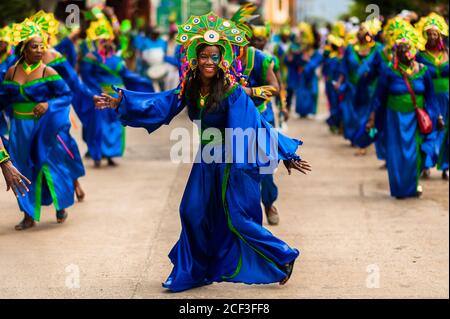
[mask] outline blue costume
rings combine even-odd
[[[59,75],[52,75],[43,78],[30,81],[24,84],[20,84],[15,81],[3,81],[1,86],[0,97],[12,111],[9,149],[12,161],[19,171],[33,183],[27,187],[31,190],[25,197],[19,196],[18,201],[20,209],[35,220],[40,221],[41,205],[50,205],[52,202],[58,212],[72,205],[74,201],[74,187],[70,169],[75,156],[71,151],[69,131],[70,127],[69,114],[72,96],[69,88]],[[36,118],[32,112],[36,104],[42,102],[48,102],[48,109],[40,118]]]
[[[72,99],[71,103],[83,126],[87,125],[89,119],[95,111],[92,92],[87,87],[80,79],[78,75],[65,57],[59,57],[48,63],[47,66],[49,66],[56,70],[69,87],[72,93]],[[83,163],[81,157],[79,154],[78,146],[73,137],[70,137],[70,143],[73,154],[75,154],[75,159],[70,170],[74,180],[78,179],[79,177],[84,176],[85,172]]]
[[[340,97],[339,92],[335,88],[333,83],[339,80],[340,72],[340,64],[342,59],[338,56],[332,52],[324,57],[324,61],[323,64],[322,73],[325,78],[325,91],[328,99],[330,111],[330,115],[327,120],[329,127],[333,129],[335,128],[339,128],[341,124],[342,118],[339,101]]]
[[[370,113],[370,101],[376,85],[374,69],[370,67],[372,60],[379,54],[380,46],[377,42],[371,49],[370,53],[365,57],[361,57],[355,50],[353,45],[349,45],[346,50],[341,65],[341,72],[344,76],[344,82],[339,91],[345,94],[340,107],[342,113],[344,125],[344,137],[349,140],[352,140],[360,127],[366,122]]]
[[[65,37],[53,48],[62,54],[64,56],[65,56],[69,64],[74,68],[77,62],[77,54],[75,46],[71,39],[69,37]]]
[[[436,130],[431,134],[434,134],[434,139],[435,143],[430,144],[430,152],[431,156],[428,156],[426,160],[425,167],[428,168],[438,165],[438,169],[443,170],[448,170],[449,166],[448,150],[449,142],[448,134],[449,112],[449,62],[447,61],[441,64],[436,64],[433,57],[426,52],[420,52],[417,57],[417,61],[426,65],[430,71],[433,82],[439,114],[443,117],[445,124],[445,128],[440,131]]]
[[[298,71],[298,81],[295,87],[296,103],[296,113],[303,117],[304,117],[310,114],[317,114],[318,85],[318,78],[316,74],[316,70],[322,62],[323,58],[321,54],[315,49],[314,52],[308,60],[305,59],[302,53],[296,54],[295,53],[293,63]]]
[[[103,59],[97,52],[93,52],[93,57],[85,56],[80,63],[80,71],[83,81],[95,95],[99,95],[103,92],[112,93],[111,85],[121,86],[125,85],[129,89],[144,92],[153,92],[153,85],[149,79],[141,77],[127,69],[121,58],[115,55]],[[95,110],[88,119],[83,127],[83,137],[88,146],[90,156],[98,162],[103,157],[109,158],[122,156],[125,148],[125,129],[121,124],[116,113],[112,110],[107,110],[103,111]]]
[[[386,159],[391,195],[398,198],[413,197],[417,195],[418,180],[424,165],[423,160],[425,156],[423,142],[427,137],[420,133],[417,122],[417,118],[409,91],[400,72],[390,67],[383,72],[379,79],[373,101],[373,110],[378,113],[377,118],[380,111],[385,113],[385,122],[377,128],[385,130],[386,138]],[[409,79],[417,100],[417,106],[425,109],[435,124],[437,115],[436,102],[432,79],[427,67],[423,66],[420,71]]]
[[[275,161],[282,160],[299,159],[295,153],[301,142],[281,135],[263,119],[250,98],[240,86],[235,84],[223,98],[218,109],[212,112],[207,112],[198,105],[188,105],[188,113],[191,120],[202,120],[202,129],[215,128],[222,131],[226,128],[247,130],[265,128],[266,137],[271,141],[278,137],[278,148],[271,156],[266,148],[255,140],[248,141],[247,147],[233,149],[231,161],[225,162],[224,158],[228,158],[225,146],[233,136],[211,140],[202,136],[201,152],[208,148],[221,159],[208,163],[202,159],[194,164],[183,197],[180,207],[182,230],[178,241],[170,252],[169,256],[174,266],[172,271],[162,286],[176,292],[211,283],[225,281],[252,284],[263,284],[279,282],[287,276],[282,266],[295,260],[299,254],[298,250],[290,247],[262,227],[262,215],[260,203],[259,173],[258,168],[264,165],[259,154],[256,162],[246,157],[247,149],[258,149]],[[135,127],[144,127],[151,133],[162,125],[170,122],[186,105],[178,99],[176,90],[157,93],[138,93],[124,90],[122,100],[118,108],[118,113],[123,124]],[[243,161],[237,161],[244,149]]]

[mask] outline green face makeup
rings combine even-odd
[[[211,60],[212,60],[214,64],[218,65],[220,61],[220,55],[216,53],[215,53],[211,55]]]

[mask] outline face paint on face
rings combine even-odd
[[[430,48],[434,48],[438,45],[440,38],[440,34],[437,30],[433,29],[430,29],[426,31],[427,39],[427,47]]]
[[[414,58],[415,56],[415,52],[416,52],[415,48],[411,48],[410,44],[406,43],[401,43],[396,46],[396,50],[398,59],[402,64],[409,65]]]

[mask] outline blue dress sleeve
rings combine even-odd
[[[74,109],[76,113],[83,125],[87,125],[88,121],[92,114],[95,110],[93,99],[94,94],[80,78],[76,72],[73,68],[69,63],[67,59],[62,62],[52,66],[63,78],[71,90],[73,95],[72,100],[72,104]]]
[[[164,124],[168,125],[175,116],[180,113],[184,106],[178,99],[178,90],[174,89],[172,90],[154,93],[140,92],[131,91],[114,87],[116,91],[122,91],[123,96],[118,108],[119,118],[124,126],[139,127],[145,128],[150,133],[154,131]]]
[[[75,67],[77,60],[77,53],[75,47],[75,46],[69,37],[64,37],[54,48],[59,52],[65,56],[69,63],[72,67]]]
[[[237,85],[232,93],[228,98],[229,108],[228,112],[227,127],[235,132],[240,130],[250,132],[254,132],[256,136],[248,139],[244,139],[241,144],[232,136],[226,134],[226,145],[233,145],[232,156],[232,161],[238,168],[247,169],[262,167],[275,168],[280,160],[284,160],[301,159],[296,153],[298,147],[303,143],[299,140],[290,138],[280,133],[267,122],[263,118],[257,110],[251,98],[245,92],[240,85]]]
[[[86,58],[85,58],[81,60],[79,65],[80,69],[80,74],[83,81],[89,88],[93,93],[93,94],[100,95],[102,91],[100,84],[96,79],[94,75],[95,65]]]

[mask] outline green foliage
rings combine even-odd
[[[39,9],[39,0],[8,0],[0,2],[0,27],[13,22],[19,22],[23,20],[34,13]]]

